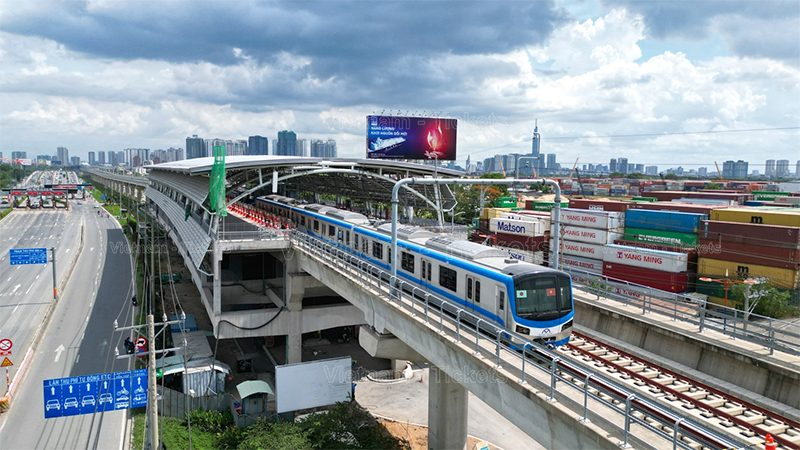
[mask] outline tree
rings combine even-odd
[[[761,290],[763,294],[758,300],[752,313],[774,318],[782,318],[798,314],[800,308],[791,304],[791,297],[790,292],[776,287],[767,283],[750,287],[746,284],[735,284],[730,287],[729,298],[738,299],[744,299],[748,288]]]
[[[402,450],[410,448],[406,441],[393,437],[384,427],[380,426],[371,414],[355,402],[341,402],[325,413],[312,414],[300,422],[299,426],[307,433],[307,437],[313,448],[320,449],[368,449],[377,448],[391,450]]]
[[[677,180],[678,178],[678,176],[674,173],[669,173],[663,176],[664,179],[673,180]]]
[[[309,438],[310,433],[293,423],[285,422],[269,422],[265,420],[261,420],[247,427],[243,434],[244,438],[239,444],[238,449],[243,450],[260,450],[264,449],[275,450],[284,450],[307,449],[314,448],[314,445]]]
[[[704,189],[711,190],[719,190],[723,188],[724,187],[720,184],[711,182],[713,183],[707,183],[704,187]]]
[[[491,205],[497,198],[508,195],[508,188],[504,185],[455,185],[453,189],[457,203],[455,210],[455,214],[457,215],[456,222],[463,224],[471,223],[473,219],[478,216],[480,207],[480,194],[482,189],[485,190],[485,205]],[[480,179],[504,179],[503,174],[495,173],[481,175]]]

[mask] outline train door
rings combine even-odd
[[[504,286],[499,285],[495,285],[496,312],[497,315],[503,323],[508,324],[507,316],[508,317],[507,311],[509,306],[507,304],[506,294]]]
[[[432,279],[432,273],[431,275],[432,268],[431,264],[429,260],[425,258],[420,258],[421,266],[421,278],[424,283],[430,283]]]
[[[474,310],[476,306],[476,297],[479,303],[480,281],[475,278],[475,277],[470,275],[466,275],[466,298],[468,306]]]

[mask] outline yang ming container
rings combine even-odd
[[[618,212],[575,209],[569,208],[561,211],[560,216],[560,225],[569,226],[574,226],[604,230],[622,230],[624,223],[623,219],[624,215]]]
[[[603,266],[603,261],[599,259],[592,259],[569,255],[562,255],[560,259],[561,266],[565,268],[572,268],[591,273],[598,274],[602,274]]]
[[[562,240],[560,244],[561,246],[561,253],[565,255],[572,255],[592,259],[602,259],[604,252],[604,246],[595,244],[590,244],[582,242],[578,242]]]
[[[603,275],[613,279],[626,281],[673,293],[677,293],[686,292],[688,285],[688,276],[686,272],[674,273],[667,272],[634,266],[605,262],[603,265]]]
[[[626,227],[644,229],[649,229],[667,231],[682,233],[695,233],[699,230],[700,222],[708,218],[706,215],[671,211],[663,211],[640,209],[630,209],[626,212],[625,223]]]
[[[612,243],[616,240],[621,238],[624,234],[615,232],[610,232],[605,230],[582,227],[565,225],[565,226],[560,227],[560,236],[562,239],[581,242],[585,242],[593,244],[605,244]],[[555,231],[556,230],[551,230],[551,236]]]
[[[611,244],[604,247],[603,257],[603,261],[619,264],[629,265],[673,273],[686,272],[688,267],[688,255],[684,253],[660,251],[643,248]]]

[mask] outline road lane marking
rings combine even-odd
[[[61,354],[65,349],[62,343],[55,351],[56,354],[54,362],[56,363],[59,361]]]
[[[17,284],[13,289],[11,293],[12,294],[14,294],[21,286],[21,284]]]

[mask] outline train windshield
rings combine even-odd
[[[515,290],[516,312],[519,317],[531,320],[548,320],[560,317],[569,312],[572,304],[570,279],[566,276],[536,275],[522,278],[515,280]]]

